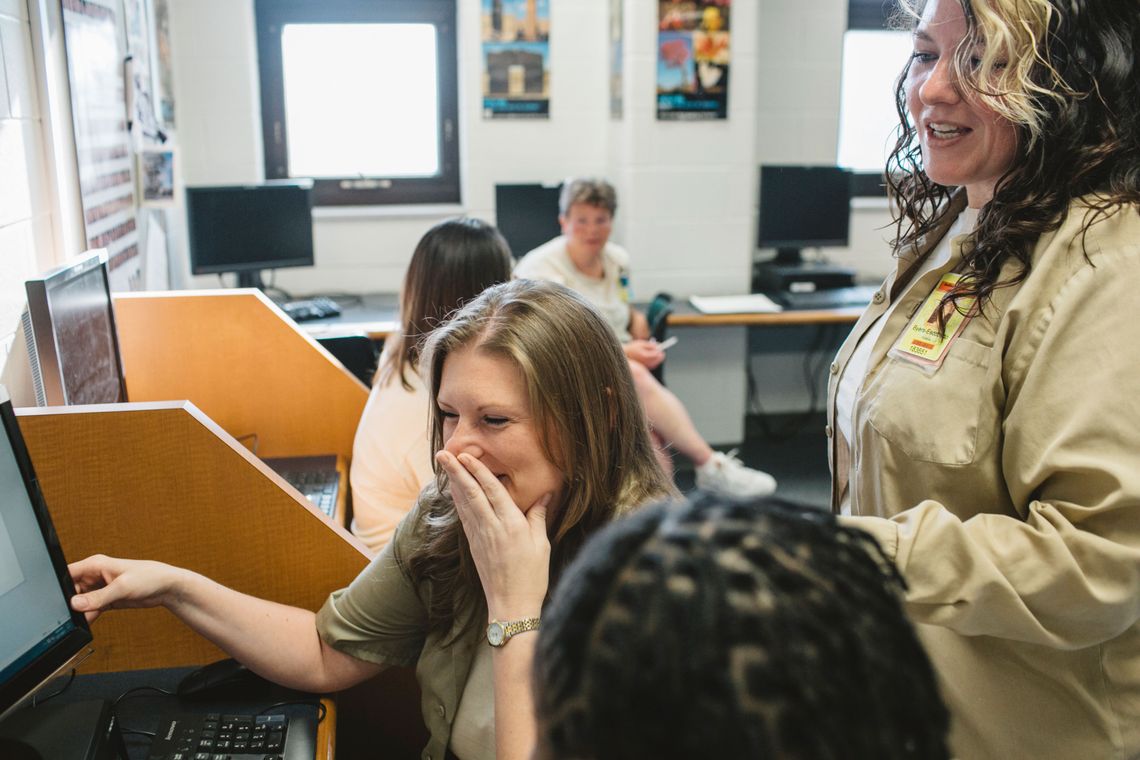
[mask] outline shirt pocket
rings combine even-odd
[[[867,423],[881,436],[912,460],[948,465],[964,465],[973,462],[979,449],[984,449],[995,434],[994,411],[988,400],[990,396],[989,368],[992,348],[958,338],[950,347],[941,367],[934,372],[903,359],[888,356],[882,369],[870,382],[863,395]]]

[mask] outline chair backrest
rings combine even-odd
[[[668,328],[668,317],[672,310],[673,296],[666,292],[659,292],[654,297],[647,310],[646,315],[651,337],[658,342],[664,341],[667,336]],[[664,384],[664,361],[650,372],[660,383]]]
[[[666,292],[660,292],[655,295],[648,308],[646,314],[651,336],[659,342],[665,339],[667,332],[667,319],[672,310],[673,296]]]
[[[379,352],[375,342],[365,335],[349,335],[345,336],[326,337],[318,338],[318,342],[335,357],[367,387],[371,388],[373,376],[377,368]]]

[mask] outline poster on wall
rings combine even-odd
[[[483,111],[485,119],[519,118],[549,118],[549,0],[482,0],[482,51],[484,64],[483,83]]]
[[[623,0],[610,0],[610,114],[612,119],[618,120],[622,119],[624,107],[623,90]]]
[[[699,120],[727,118],[727,97],[730,60],[730,0],[659,0],[657,63],[657,119],[662,120]]]
[[[134,289],[142,286],[130,133],[127,122],[127,107],[124,68],[125,50],[120,32],[122,0],[62,0],[63,22],[71,95],[81,199],[88,248],[107,248],[113,287]]]

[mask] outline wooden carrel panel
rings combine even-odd
[[[134,402],[188,399],[234,437],[257,434],[259,457],[337,454],[350,461],[354,434],[368,396],[368,389],[313,339],[304,333],[258,290],[242,289],[222,291],[179,291],[119,294],[115,298],[116,317],[129,399]]]
[[[245,593],[316,611],[330,592],[348,584],[369,561],[364,545],[303,500],[282,489],[283,481],[187,401],[18,410],[18,419],[67,560],[75,561],[95,553],[129,558],[158,560],[194,570]],[[112,611],[94,622],[95,654],[82,668],[87,673],[202,664],[224,654],[163,609]]]

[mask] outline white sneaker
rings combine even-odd
[[[707,462],[696,469],[696,483],[699,488],[725,496],[736,498],[760,497],[770,495],[775,492],[777,485],[775,479],[767,473],[746,467],[736,456],[736,449],[726,454],[717,451]]]

